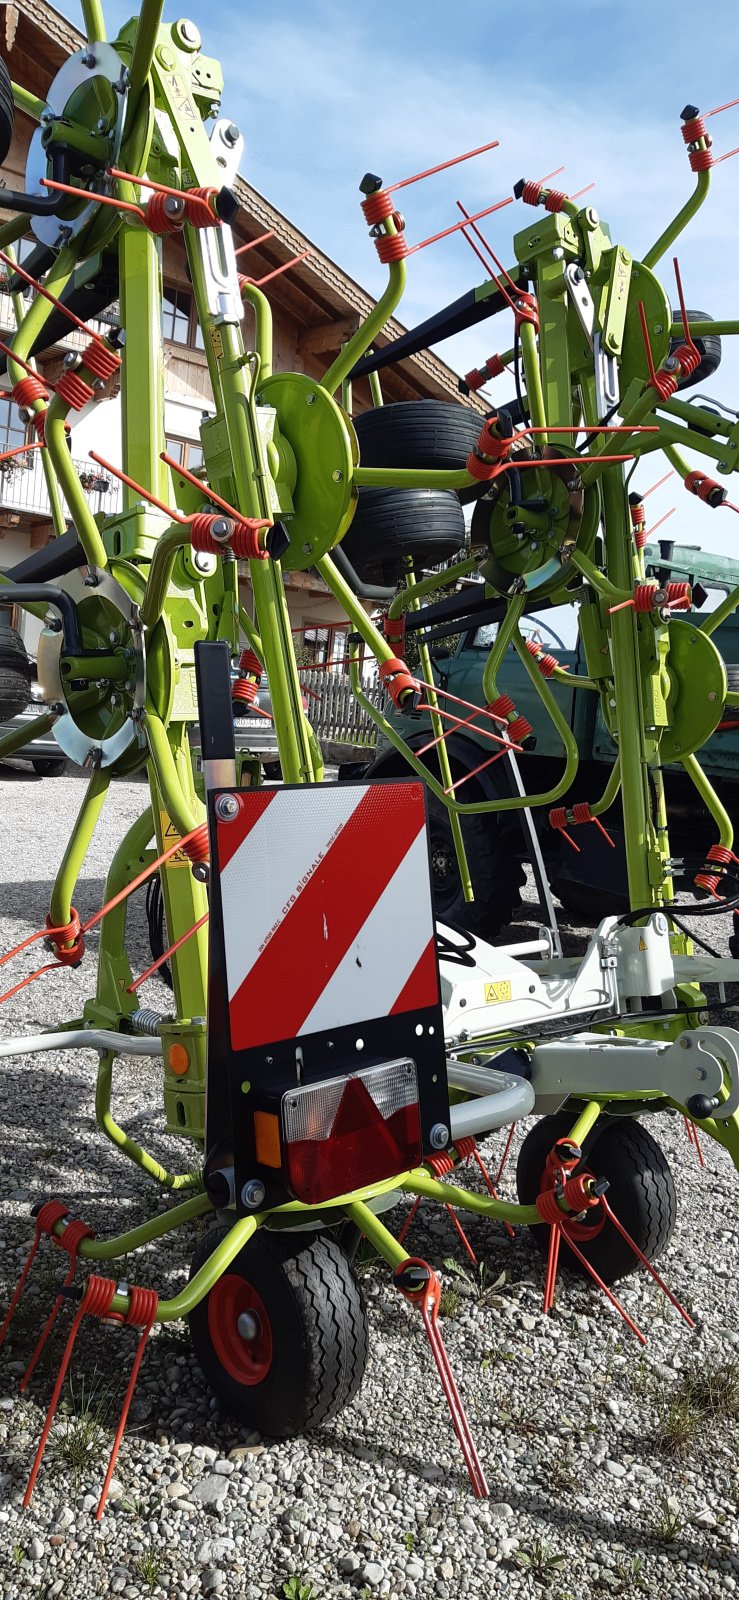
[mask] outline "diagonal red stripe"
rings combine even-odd
[[[348,820],[229,1004],[233,1048],[247,1048],[296,1035],[424,825],[423,786],[416,783],[387,786],[373,785]]]
[[[393,1015],[434,1005],[438,1003],[439,996],[435,952],[435,941],[432,937],[391,1008],[389,1014]]]
[[[217,823],[219,869],[222,873],[279,791],[258,788],[253,790],[240,792],[239,797],[240,812],[238,817],[233,821]]]

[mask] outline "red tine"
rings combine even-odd
[[[192,519],[169,506],[139,484],[121,469],[116,467],[111,463],[94,451],[89,451],[90,458],[97,464],[111,473],[128,487],[140,494],[149,502],[162,511],[174,521],[184,525],[188,524]],[[204,489],[202,483],[200,487]]]
[[[585,194],[593,189],[596,185],[595,181],[593,181],[577,191],[568,198],[573,201],[579,199]]]
[[[493,269],[488,266],[487,268],[500,291],[513,309],[513,302],[508,291],[497,275],[497,271],[503,272],[515,294],[519,289],[506,269],[502,267],[499,261],[481,230],[476,225],[476,218],[471,216],[461,201],[457,200],[456,204],[467,223],[494,264]]]
[[[112,178],[130,183],[137,186],[170,196],[184,199],[188,198],[187,191],[157,182],[147,177],[138,176],[110,166],[107,171]]]
[[[670,469],[663,477],[658,480],[648,489],[640,497],[642,501],[666,483],[674,475],[674,469]]]
[[[235,255],[237,258],[253,249],[275,236],[275,230],[271,229],[249,242],[248,242],[235,251]]]
[[[40,441],[27,444],[21,447],[17,447],[0,454],[0,463],[13,457],[28,453],[33,450],[44,448],[43,444]]]
[[[710,110],[701,114],[704,119],[723,112],[739,104],[739,98],[738,98]]]
[[[646,531],[644,537],[649,538],[668,520],[670,516],[674,514],[676,507],[673,507],[664,514],[650,529]]]
[[[234,508],[217,494],[209,485],[205,484],[187,469],[163,451],[160,458],[175,472],[201,491],[211,501],[217,505],[238,522],[243,522],[242,514]],[[260,522],[255,522],[255,526],[272,526],[271,522],[265,519]]]
[[[305,250],[298,255],[267,274],[259,279],[243,278],[240,282],[253,285],[255,287],[260,287],[289,270],[303,260],[310,254],[310,250]]]
[[[23,368],[25,372],[34,377],[40,377],[30,364],[14,352],[13,349],[0,340],[0,350],[10,359],[15,363]],[[45,387],[54,391],[56,387],[48,378],[44,377],[42,381]],[[12,391],[5,391],[8,395],[12,400]]]
[[[117,210],[130,212],[138,217],[145,223],[147,219],[144,210],[138,205],[96,192],[83,190],[78,187],[44,178],[40,180],[41,185],[55,191],[68,194],[78,200],[92,201],[113,207]]]
[[[691,333],[684,295],[680,270],[677,256],[674,256],[673,263],[681,314],[686,341],[691,348],[696,349]]]
[[[499,147],[499,140],[495,140],[439,164],[391,185],[387,186],[387,192],[392,193],[411,185],[439,172],[466,161],[490,150]]]
[[[643,339],[648,363],[650,379],[653,383],[656,378],[656,374],[651,347],[651,342],[648,329],[645,310],[643,301],[639,301],[638,306]]]
[[[456,223],[445,229],[410,247],[408,254],[414,253],[464,228],[465,222],[470,224],[503,208],[509,204],[513,203],[513,197],[509,196],[499,202],[476,213],[472,216],[466,216],[464,221]]]

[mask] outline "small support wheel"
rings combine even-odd
[[[677,1212],[675,1184],[666,1157],[649,1131],[631,1118],[616,1121],[605,1117],[598,1122],[578,1172],[586,1170],[609,1181],[608,1200],[615,1214],[647,1258],[652,1262],[665,1248],[674,1230]],[[637,1258],[601,1210],[595,1210],[571,1225],[573,1238],[599,1276],[609,1285],[641,1267]],[[517,1190],[521,1204],[534,1204],[541,1189],[547,1158],[557,1140],[569,1137],[574,1120],[573,1113],[563,1112],[537,1120],[522,1143],[517,1164]],[[582,1276],[586,1274],[577,1259],[566,1247],[566,1231],[561,1240],[562,1263]],[[530,1231],[538,1246],[544,1251],[549,1247],[549,1227],[534,1225]]]
[[[338,1240],[329,1234],[281,1234],[259,1231],[188,1317],[193,1347],[204,1375],[223,1408],[238,1420],[272,1437],[291,1437],[314,1429],[334,1417],[354,1397],[361,1383],[367,1359],[367,1321],[361,1289]],[[227,1226],[210,1230],[193,1257],[191,1278],[228,1234]]]

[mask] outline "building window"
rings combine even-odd
[[[185,345],[190,343],[190,328],[192,313],[192,297],[190,293],[179,288],[165,287],[163,291],[162,306],[162,331],[165,340]]]
[[[165,286],[163,292],[162,315],[162,332],[165,340],[200,350],[204,350],[204,337],[197,315],[194,298],[190,291],[179,287]]]
[[[184,466],[192,473],[196,472],[204,465],[204,457],[202,448],[199,442],[190,441],[174,436],[167,436],[166,441],[167,452],[180,466]]]
[[[13,402],[9,403],[2,401],[0,405],[0,454],[23,445],[27,442],[27,428],[21,419],[18,407]]]
[[[346,632],[333,626],[322,627],[316,623],[297,631],[299,637],[302,632],[302,638],[304,665],[325,665],[342,663],[346,655]]]

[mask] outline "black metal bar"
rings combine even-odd
[[[356,363],[349,376],[353,380],[401,360],[406,359],[496,314],[509,306],[509,299],[498,290],[478,299],[479,290],[473,289],[399,338],[362,358]],[[516,281],[523,287],[527,281],[524,275],[522,284],[520,276]]]
[[[0,604],[42,603],[59,613],[63,629],[65,650],[72,655],[82,655],[84,651],[81,627],[76,607],[70,595],[53,585],[38,582],[17,584],[13,583],[0,585]]]

